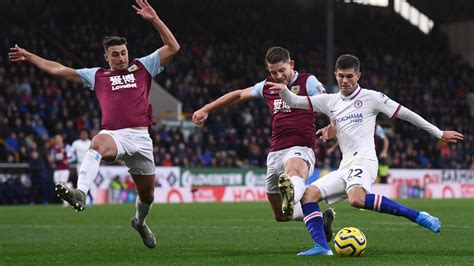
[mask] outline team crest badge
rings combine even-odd
[[[292,86],[290,90],[292,90],[290,91],[297,95],[298,94],[300,90],[300,86],[298,85],[294,86]]]
[[[134,64],[127,69],[129,72],[133,72],[138,70],[138,66],[135,64]]]
[[[357,100],[354,104],[354,107],[357,108],[361,108],[363,106],[363,102],[361,100]]]

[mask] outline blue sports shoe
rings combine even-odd
[[[426,228],[431,230],[436,233],[439,233],[441,228],[441,224],[438,218],[433,216],[426,212],[420,212],[417,218],[416,219],[416,223]]]
[[[306,251],[298,253],[297,256],[332,256],[333,254],[332,250],[328,248],[329,249],[327,249],[323,247],[318,244],[317,244],[310,249]]]

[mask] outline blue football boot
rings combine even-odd
[[[298,253],[297,256],[332,256],[333,254],[332,250],[331,249],[327,249],[323,247],[318,244],[312,247],[312,248],[306,251]]]
[[[439,233],[441,228],[441,224],[438,218],[433,216],[426,212],[420,212],[417,218],[416,219],[416,223],[436,233]]]

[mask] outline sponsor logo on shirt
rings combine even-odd
[[[273,114],[277,113],[278,112],[291,112],[291,107],[285,103],[282,99],[275,99],[273,103]]]
[[[337,122],[343,122],[356,123],[362,122],[363,118],[363,117],[362,113],[357,113],[353,114],[350,114],[336,119]]]
[[[111,76],[110,79],[112,90],[113,91],[114,91],[127,88],[137,88],[136,80],[133,73],[131,74],[123,75]]]

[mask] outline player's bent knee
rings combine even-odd
[[[116,154],[116,150],[115,143],[112,138],[112,137],[107,135],[101,134],[99,134],[92,139],[91,146],[90,148],[97,151],[98,152],[104,157],[110,157],[115,158]]]
[[[361,198],[355,197],[349,197],[348,199],[349,203],[352,207],[361,208],[363,208],[365,205],[365,200]]]
[[[351,187],[353,188],[349,188],[348,195],[348,201],[350,205],[357,208],[361,208],[365,207],[365,199],[366,191],[361,187]]]
[[[107,142],[104,138],[100,136],[97,136],[93,138],[90,148],[94,150],[95,150],[103,155],[107,152],[108,148]]]
[[[303,204],[311,202],[317,202],[321,201],[322,198],[320,190],[315,186],[312,185],[312,186],[307,187],[304,193],[301,201]]]

